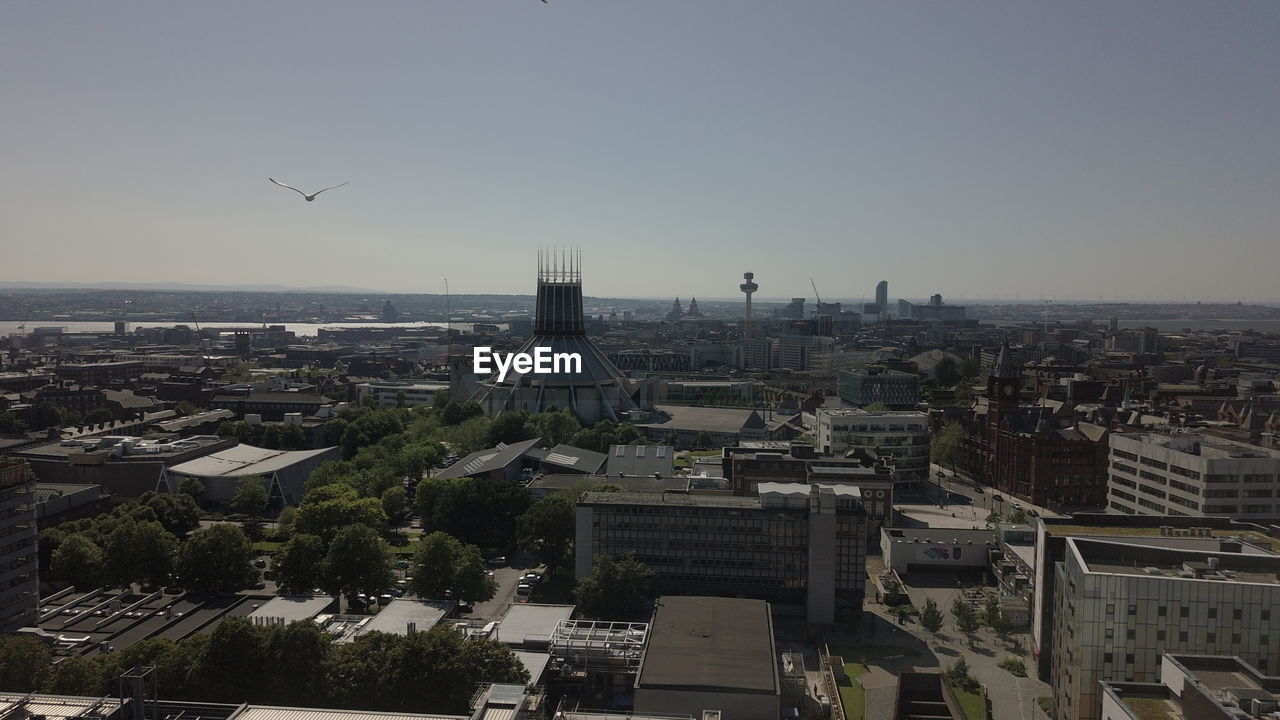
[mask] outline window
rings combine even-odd
[[[1188,639],[1188,631],[1179,631],[1179,642],[1186,643]]]
[[[1168,610],[1167,606],[1158,606],[1158,617],[1167,617],[1167,610]]]
[[[1213,619],[1217,617],[1217,607],[1212,607],[1207,610],[1207,616],[1209,619]]]
[[[1132,653],[1126,653],[1125,660],[1126,664],[1132,665],[1135,660],[1135,655]]]
[[[1210,643],[1216,642],[1216,632],[1210,632],[1206,634],[1206,641]]]
[[[1163,642],[1166,638],[1166,630],[1158,630],[1157,633],[1157,641]]]
[[[1126,632],[1126,640],[1134,640],[1136,637],[1136,633],[1135,629],[1128,629]]]
[[[1115,604],[1108,604],[1106,607],[1106,614],[1109,616],[1114,615],[1115,611]]]
[[[1270,609],[1262,609],[1261,612],[1261,620],[1266,621],[1270,619]]]
[[[1241,641],[1241,635],[1238,633],[1233,633],[1231,637],[1231,641],[1233,645],[1238,645]]]
[[[1113,652],[1104,652],[1104,663],[1113,663]]]
[[[1128,615],[1132,616],[1136,615],[1136,605],[1131,603],[1128,607]]]
[[[1242,608],[1235,608],[1232,612],[1234,620],[1242,620]]]
[[[1104,634],[1105,638],[1114,638],[1114,628],[1106,628]]]

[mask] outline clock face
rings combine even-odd
[[[1003,394],[1007,397],[1013,395],[1014,391],[1014,387],[1011,385],[1005,384],[1002,389]]]

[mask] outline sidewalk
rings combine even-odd
[[[1037,697],[1051,695],[1049,686],[1031,676],[1019,678],[996,665],[1006,657],[1019,656],[1029,673],[1034,672],[1034,665],[1028,651],[1029,641],[1025,635],[1014,635],[1022,644],[1022,654],[1018,656],[991,630],[983,628],[971,634],[975,647],[969,648],[966,636],[956,631],[950,612],[951,599],[960,591],[955,588],[907,588],[916,608],[924,607],[926,598],[933,598],[945,616],[943,628],[935,639],[915,621],[900,627],[884,606],[869,603],[857,633],[840,633],[829,638],[830,643],[896,645],[916,650],[919,655],[867,660],[869,672],[858,680],[866,692],[866,720],[890,720],[896,696],[897,675],[902,672],[920,669],[945,669],[963,657],[970,668],[970,673],[985,685],[990,700],[992,720],[1036,720],[1035,701]]]

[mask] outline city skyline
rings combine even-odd
[[[824,296],[871,299],[876,281],[889,278],[892,298],[996,299],[1274,301],[1275,244],[1279,94],[1270,68],[1280,64],[1280,7],[1259,2],[1219,6],[1084,3],[1065,6],[810,3],[591,4],[589,3],[387,4],[374,11],[338,3],[189,6],[142,2],[126,6],[16,5],[2,11],[0,61],[14,70],[0,79],[9,109],[0,124],[12,147],[0,190],[11,203],[5,234],[16,257],[0,280],[367,287],[381,293],[439,293],[443,277],[465,292],[527,294],[533,289],[525,264],[539,246],[582,245],[587,293],[622,297],[731,299],[743,269],[757,272],[762,298],[807,295],[811,276]],[[270,176],[307,188],[352,183],[309,204],[269,184]]]

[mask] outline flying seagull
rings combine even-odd
[[[341,187],[349,183],[349,181],[333,186],[327,187],[310,194],[308,194],[298,189],[284,183],[277,181],[272,178],[268,178],[270,182],[282,187],[295,191],[302,195],[306,201],[311,202],[321,193],[327,190]]]

